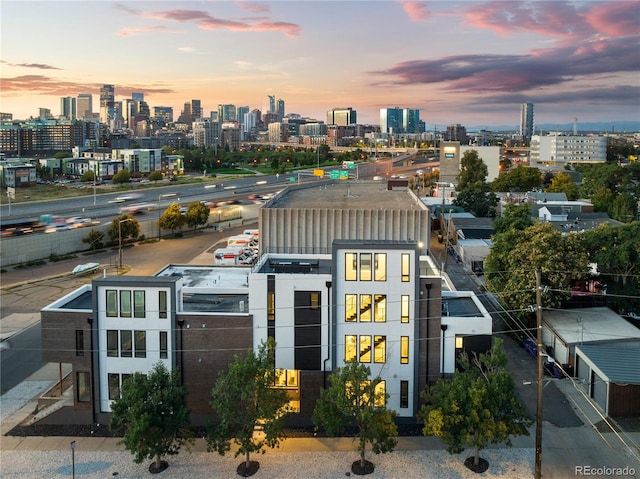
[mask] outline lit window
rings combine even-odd
[[[368,294],[360,295],[360,321],[366,322],[370,322],[372,314],[371,308],[372,304],[372,296]]]
[[[167,318],[167,291],[159,291],[159,318]]]
[[[77,390],[77,398],[78,402],[90,402],[91,398],[90,381],[90,372],[77,372],[76,374]]]
[[[353,322],[357,320],[357,294],[345,294],[345,322]]]
[[[386,322],[386,295],[375,295],[374,298],[375,305],[374,318],[374,322]]]
[[[357,281],[357,253],[345,253],[345,281]]]
[[[455,348],[458,349],[462,349],[463,347],[463,337],[461,336],[456,336],[455,339]]]
[[[360,336],[359,359],[360,363],[371,363],[371,336]]]
[[[146,358],[146,331],[135,331],[135,358]]]
[[[375,259],[374,269],[375,273],[375,278],[374,276],[375,281],[386,281],[386,253],[376,253],[374,257]]]
[[[113,290],[106,290],[106,311],[107,317],[117,317],[117,309],[118,311],[117,302],[117,291]]]
[[[386,363],[386,336],[374,336],[374,363]]]
[[[134,318],[144,318],[146,314],[145,309],[145,291],[134,291]]]
[[[268,292],[267,295],[267,318],[270,322],[275,320],[275,293],[273,292]]]
[[[118,330],[107,330],[107,357],[118,357]]]
[[[400,360],[401,364],[408,364],[409,362],[409,337],[407,336],[401,336],[400,355]]]
[[[131,291],[120,291],[120,317],[131,317]]]
[[[121,355],[123,357],[132,357],[133,346],[132,341],[132,333],[129,329],[120,331]]]
[[[353,335],[346,335],[345,338],[345,362],[350,362],[356,360],[357,348],[357,336]]]
[[[168,336],[166,331],[160,331],[159,334],[159,357],[162,359],[167,359],[168,357]]]
[[[372,253],[360,253],[360,281],[371,281],[372,277]]]
[[[405,253],[401,254],[401,274],[402,282],[406,282],[410,281],[410,256],[408,253]]]
[[[384,407],[386,402],[386,382],[382,380],[375,385],[374,392],[374,406],[379,407]]]
[[[409,321],[410,307],[410,296],[408,295],[402,295],[401,298],[401,322],[404,323],[408,323]]]
[[[311,293],[310,294],[310,305],[311,309],[318,309],[319,305],[319,293],[315,292]]]

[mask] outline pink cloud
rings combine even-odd
[[[246,1],[239,1],[235,4],[245,10],[249,11],[253,13],[265,13],[270,11],[270,7],[266,4]]]
[[[626,36],[637,35],[640,15],[640,8],[637,1],[618,1],[616,2],[608,2],[605,4],[596,4],[583,14],[585,21],[595,29],[612,36]]]
[[[404,10],[408,15],[411,21],[415,21],[416,22],[424,20],[430,15],[427,9],[427,5],[425,2],[421,2],[404,0],[400,0]]]
[[[151,27],[126,27],[115,33],[120,36],[134,36],[139,34],[148,33],[158,32],[165,33],[178,33],[177,31],[161,26],[153,26]]]

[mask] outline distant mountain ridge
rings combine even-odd
[[[640,121],[617,121],[585,122],[578,121],[577,126],[578,133],[598,132],[603,133],[640,132]],[[573,122],[569,123],[544,123],[535,125],[535,133],[539,135],[541,130],[543,135],[551,131],[573,132]],[[519,125],[486,125],[470,126],[466,128],[469,133],[484,130],[510,132],[517,132],[519,129]]]

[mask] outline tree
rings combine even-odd
[[[576,200],[579,196],[579,191],[577,185],[573,181],[570,175],[564,172],[560,172],[553,178],[549,187],[544,190],[547,192],[564,192],[566,195],[568,200]]]
[[[149,174],[148,179],[149,181],[153,181],[156,182],[160,180],[162,180],[163,177],[161,172],[159,170],[155,170]]]
[[[82,242],[89,245],[94,251],[103,247],[102,241],[105,235],[103,232],[98,231],[94,229],[91,229],[86,238],[82,238]]]
[[[534,224],[531,215],[529,204],[525,203],[521,204],[507,203],[504,207],[501,217],[496,218],[494,222],[494,229],[497,234],[504,233],[510,229],[523,230]]]
[[[507,192],[523,192],[540,189],[542,182],[542,178],[540,170],[536,168],[519,165],[519,166],[493,180],[491,184],[492,190],[496,192],[500,191]]]
[[[453,202],[453,206],[461,206],[467,211],[471,212],[475,217],[490,217],[495,216],[495,209],[498,203],[498,199],[494,193],[490,191],[487,185],[481,182],[477,182],[472,184],[468,184],[464,189],[459,192]]]
[[[533,423],[526,415],[524,407],[515,396],[513,379],[506,370],[507,357],[502,347],[502,339],[496,338],[490,352],[471,358],[463,354],[459,360],[459,367],[451,380],[440,379],[435,385],[427,388],[422,396],[424,403],[418,415],[424,422],[423,434],[437,436],[447,444],[447,451],[452,454],[464,451],[465,446],[473,447],[475,451],[473,458],[467,458],[465,465],[476,472],[484,472],[488,466],[487,461],[480,462],[479,451],[488,445],[504,442],[511,447],[510,436],[529,435],[527,428]]]
[[[73,157],[73,156],[72,152],[68,151],[59,151],[55,153],[53,157],[56,159],[60,159],[60,160]]]
[[[139,235],[140,227],[138,221],[126,212],[113,219],[109,231],[109,233],[112,240],[120,240],[124,241],[129,238],[136,239]]]
[[[592,203],[594,207],[594,211],[599,212],[606,212],[610,215],[610,208],[613,202],[616,194],[609,189],[604,187],[601,187],[596,190],[591,199]]]
[[[93,170],[88,170],[82,175],[81,180],[83,182],[91,182],[95,180],[95,175]]]
[[[336,369],[329,377],[330,387],[321,391],[312,419],[315,425],[323,427],[330,436],[341,434],[351,427],[355,427],[355,436],[358,440],[359,461],[353,462],[352,471],[356,474],[367,474],[373,472],[375,466],[365,459],[366,444],[370,443],[374,454],[391,452],[397,443],[397,427],[393,419],[396,414],[385,407],[389,395],[380,387],[383,383],[379,376],[370,380],[371,373],[369,367],[354,361],[346,363],[344,367]]]
[[[110,424],[112,430],[125,430],[122,443],[135,457],[134,461],[139,464],[146,458],[155,460],[149,468],[150,472],[160,472],[168,466],[161,458],[166,455],[177,455],[182,445],[191,445],[191,433],[189,427],[189,412],[184,403],[186,393],[180,382],[177,370],[169,372],[160,360],[147,375],[137,372],[123,382],[120,398],[113,401],[111,408],[112,414]]]
[[[176,202],[172,202],[170,206],[164,211],[159,220],[159,224],[161,228],[166,229],[171,229],[174,233],[176,229],[180,229],[185,223],[185,218],[180,211],[180,207]]]
[[[457,191],[462,191],[469,185],[479,182],[484,183],[488,175],[488,168],[476,150],[469,150],[465,152],[460,161],[460,172],[457,177],[458,183],[456,187]]]
[[[187,225],[195,231],[198,226],[207,224],[210,212],[209,208],[200,202],[196,201],[191,203],[190,203],[186,213],[185,214],[185,220]]]
[[[638,202],[634,196],[627,193],[622,193],[615,197],[611,206],[610,215],[613,219],[626,223],[632,221],[637,220],[638,206],[637,208]]]
[[[273,354],[276,342],[270,337],[267,342],[261,344],[257,354],[252,350],[247,351],[244,357],[236,356],[226,372],[221,372],[211,393],[211,406],[213,410],[213,419],[208,423],[206,439],[209,451],[213,450],[223,455],[230,450],[232,440],[238,447],[234,457],[245,454],[245,461],[238,466],[237,473],[245,477],[253,475],[259,467],[259,462],[250,461],[250,453],[265,453],[264,447],[277,447],[284,436],[284,419],[287,413],[288,398],[285,389],[275,388],[276,373]],[[262,431],[262,435],[254,434],[258,426]]]
[[[541,270],[543,283],[549,289],[545,294],[545,306],[552,308],[559,308],[562,302],[570,298],[571,280],[584,279],[589,269],[587,254],[581,246],[578,236],[573,234],[564,236],[549,223],[537,222],[523,230],[510,229],[494,236],[492,248],[484,263],[485,278],[488,289],[499,297],[504,306],[525,321],[532,322],[528,308],[535,303],[536,284],[535,279],[535,270]]]
[[[130,182],[131,177],[130,173],[128,169],[122,169],[114,175],[113,175],[112,179],[112,183],[115,184],[122,184]]]

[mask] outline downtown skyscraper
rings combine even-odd
[[[526,102],[521,105],[520,126],[520,134],[524,140],[530,141],[531,138],[534,133],[535,124],[534,121],[534,104],[531,102]]]

